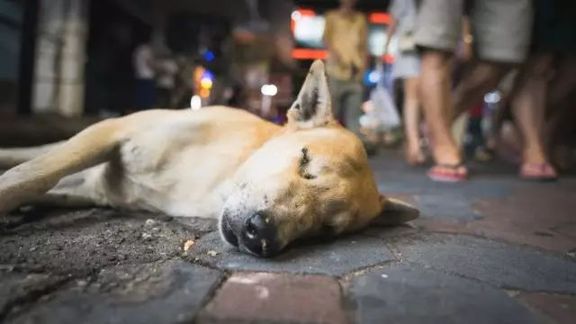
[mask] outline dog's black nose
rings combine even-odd
[[[276,228],[270,216],[262,212],[258,212],[251,216],[245,221],[245,225],[243,230],[244,242],[245,247],[249,249],[252,252],[260,256],[269,256],[277,252],[277,239],[276,237],[277,233]]]
[[[267,239],[271,239],[275,232],[274,228],[269,217],[263,213],[260,212],[253,215],[246,220],[245,225],[245,234],[247,238],[252,240]]]

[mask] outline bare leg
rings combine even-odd
[[[455,113],[453,118],[457,118],[461,114],[468,110],[473,105],[478,103],[486,93],[496,88],[501,79],[503,78],[510,69],[510,65],[481,61],[477,61],[465,75],[463,79],[459,82],[454,92],[454,109]]]
[[[549,86],[548,93],[547,103],[550,108],[550,113],[554,114],[555,108],[561,108],[572,95],[576,86],[576,58],[571,56],[565,56],[557,60],[558,62],[554,78]]]
[[[404,129],[406,141],[406,160],[409,164],[414,165],[422,164],[424,162],[425,158],[420,145],[420,137],[419,133],[420,115],[419,84],[419,79],[415,77],[404,79],[404,105],[403,109],[404,115]]]
[[[453,108],[452,104],[450,88],[451,78],[451,55],[447,53],[433,50],[426,50],[422,56],[422,67],[420,87],[421,95],[425,118],[430,131],[433,143],[433,155],[437,164],[452,165],[461,163],[461,158],[460,153],[451,134],[450,129]]]
[[[570,137],[571,133],[574,129],[574,122],[576,115],[576,88],[576,58],[569,56],[565,56],[555,60],[557,63],[555,77],[551,82],[548,89],[547,112],[547,122],[545,128],[545,141],[546,145],[549,150],[549,156],[556,167],[562,170],[569,170],[572,164],[570,145]]]
[[[548,76],[551,60],[550,56],[540,55],[529,60],[524,67],[524,70],[520,76],[517,85],[512,101],[512,109],[517,125],[520,130],[523,140],[523,151],[522,155],[523,163],[523,174],[526,167],[538,165],[542,166],[542,172],[547,174],[553,172],[555,177],[555,171],[550,168],[547,171],[549,164],[544,147],[544,124]],[[537,169],[534,173],[538,173]]]
[[[570,142],[571,136],[575,129],[574,120],[576,120],[576,105],[563,105],[556,110],[548,122],[547,126],[549,133],[547,140],[549,156],[555,166],[562,170],[568,170],[573,166],[572,147]],[[576,93],[567,99],[573,102],[576,102]]]
[[[547,104],[548,104],[547,118],[545,142],[549,151],[549,156],[554,164],[561,170],[569,170],[573,163],[570,141],[570,136],[574,129],[574,121],[576,117],[576,90],[576,58],[570,56],[566,56],[554,61],[558,62],[555,76],[549,87]]]

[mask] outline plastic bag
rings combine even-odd
[[[399,127],[401,124],[401,120],[397,109],[391,95],[380,80],[370,94],[370,100],[372,108],[366,112],[366,116],[374,123],[378,120],[379,128],[385,131]],[[381,74],[379,75],[383,75],[382,71],[382,67],[379,67]]]

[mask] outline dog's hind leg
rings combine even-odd
[[[95,167],[84,170],[62,178],[55,186],[46,193],[29,201],[30,205],[41,206],[52,206],[72,208],[92,207],[100,205],[105,205],[103,198],[99,194],[98,185],[94,183],[95,177],[93,176],[100,174],[104,166],[100,165]]]
[[[29,202],[40,197],[51,189],[64,177],[107,161],[112,157],[120,143],[120,136],[121,124],[118,119],[111,119],[96,124],[79,133],[66,142],[39,156],[21,164],[9,170],[0,177],[0,213],[8,211],[24,203]]]
[[[0,148],[0,169],[7,169],[30,160],[50,151],[62,145],[65,141],[54,143],[39,146],[19,148]]]

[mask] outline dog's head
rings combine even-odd
[[[288,112],[288,122],[282,133],[268,141],[249,158],[237,172],[234,179],[234,189],[226,201],[219,225],[222,236],[224,240],[246,252],[261,256],[270,256],[276,254],[291,242],[299,238],[320,235],[335,235],[356,230],[365,226],[375,219],[384,224],[399,224],[416,218],[419,212],[409,205],[383,197],[379,193],[362,143],[355,135],[339,125],[333,118],[324,64],[317,60],[312,66],[297,99]]]

